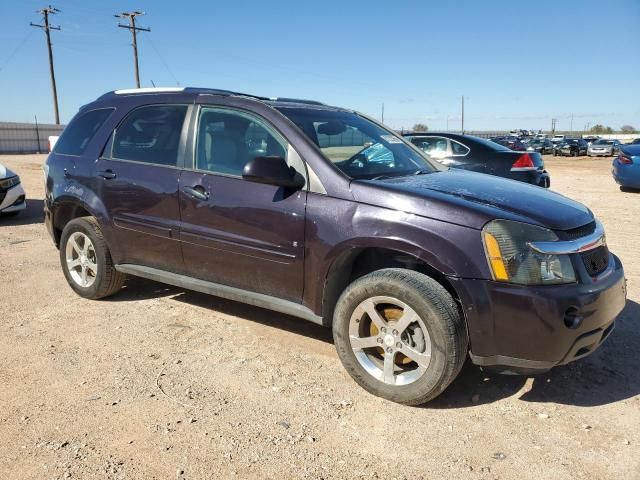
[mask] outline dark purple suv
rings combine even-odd
[[[625,303],[625,281],[621,261],[607,250],[603,228],[587,207],[545,189],[483,174],[444,168],[391,130],[359,113],[306,100],[264,98],[218,90],[181,88],[126,90],[108,93],[82,108],[69,124],[46,162],[46,224],[59,250],[62,268],[71,287],[82,297],[96,299],[116,293],[130,274],[266,308],[332,327],[338,355],[353,378],[369,392],[400,403],[420,404],[436,397],[455,379],[468,353],[475,364],[505,372],[536,373],[590,354],[606,339]]]

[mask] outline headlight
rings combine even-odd
[[[8,189],[19,184],[20,183],[20,179],[18,176],[14,176],[6,179],[0,180],[0,188],[4,189]]]
[[[483,241],[487,258],[494,280],[519,284],[534,285],[559,284],[576,282],[575,273],[568,255],[554,255],[542,254],[533,250],[529,245],[530,242],[551,242],[559,240],[556,234],[550,230],[529,224],[505,220],[494,220],[485,226],[482,233]]]

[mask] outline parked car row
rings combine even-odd
[[[507,147],[512,150],[517,151],[523,151],[538,152],[544,154],[552,153],[558,156],[613,156],[617,155],[622,144],[618,139],[601,139],[596,136],[574,137],[569,137],[563,134],[558,134],[549,139],[546,135],[538,134],[534,136],[524,137],[513,135],[491,137],[491,141]]]

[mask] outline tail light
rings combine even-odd
[[[528,153],[526,153],[519,156],[515,163],[514,162],[511,168],[511,171],[525,171],[536,170],[536,167],[531,157]]]
[[[617,159],[619,163],[628,165],[633,164],[633,162],[632,158],[622,153],[620,153],[617,158]]]

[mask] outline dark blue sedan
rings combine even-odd
[[[612,172],[615,180],[620,186],[621,190],[628,189],[640,189],[640,144],[635,144],[631,145],[626,145],[621,147],[619,155],[614,159]]]

